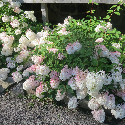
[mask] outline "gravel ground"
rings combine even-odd
[[[78,107],[74,110],[68,109],[66,104],[64,104],[64,101],[56,102],[47,101],[47,100],[41,102],[38,98],[36,99],[32,99],[31,96],[19,98],[20,97],[13,97],[9,94],[5,94],[0,96],[0,125],[60,125],[58,124],[63,125],[125,125],[125,119],[119,120],[121,119],[117,119],[117,120],[113,117],[107,117],[106,115],[106,119],[104,123],[103,124],[96,122],[92,116],[91,112],[85,109]]]

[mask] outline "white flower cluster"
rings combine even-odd
[[[0,79],[2,80],[6,80],[6,79],[8,75],[9,72],[10,74],[10,70],[7,68],[3,68],[1,69],[0,70]]]
[[[120,43],[112,43],[112,47],[113,46],[118,49],[122,48],[121,47]]]
[[[38,65],[36,69],[36,75],[41,74],[39,75],[44,76],[48,75],[48,74],[50,71],[49,67],[48,67],[45,65]]]
[[[26,18],[28,18],[32,20],[34,23],[36,21],[36,17],[34,15],[34,11],[25,11],[24,13],[26,14]]]
[[[86,86],[88,89],[87,93],[93,97],[96,97],[97,96],[100,89],[102,89],[103,85],[105,81],[105,72],[104,71],[100,71],[96,73],[92,72],[88,73],[86,79]]]
[[[99,25],[101,24],[97,25],[97,27],[95,29],[96,32],[101,32],[99,28],[100,28],[104,31],[102,32],[106,32],[108,30],[106,29],[112,30],[112,24],[109,22],[107,22],[106,27]]]
[[[88,107],[92,110],[97,110],[100,106],[98,102],[97,102],[95,98],[92,98],[88,103]]]
[[[21,54],[16,57],[16,62],[19,63],[23,62],[23,59],[25,59],[29,56],[29,52],[30,51],[24,50],[19,53]]]
[[[49,31],[44,31],[38,32],[36,35],[32,30],[28,29],[26,33],[26,37],[22,35],[20,39],[19,40],[19,44],[17,48],[14,48],[14,51],[17,52],[21,51],[22,50],[28,48],[26,47],[31,47],[32,48],[36,46],[37,45],[39,45],[47,43],[49,44],[49,43],[45,38],[49,35],[48,32]]]
[[[93,117],[96,119],[94,120],[101,122],[99,123],[103,123],[105,119],[105,113],[103,109],[99,110],[96,110],[92,111]]]
[[[74,95],[73,97],[69,99],[68,106],[69,109],[73,109],[77,107],[78,104],[77,99]]]
[[[18,20],[16,19],[14,20],[10,23],[13,28],[19,27],[20,24]]]
[[[75,50],[76,51],[78,52],[82,47],[82,45],[78,42],[74,42],[72,45],[70,42],[68,46],[67,44],[66,50],[68,54],[74,54]]]
[[[21,34],[21,30],[20,29],[16,29],[18,30],[15,30],[15,33],[16,35]]]
[[[43,62],[44,57],[40,56],[33,55],[31,58],[31,60],[35,63],[33,64],[37,65]]]
[[[17,71],[15,72],[13,72],[12,75],[13,80],[18,83],[20,81],[23,79],[21,74]]]
[[[58,101],[63,100],[63,99],[65,96],[65,91],[62,95],[61,92],[63,90],[57,90],[57,93],[55,99]]]
[[[33,89],[39,85],[39,82],[35,80],[35,76],[33,75],[29,77],[30,78],[26,80],[23,84],[23,88],[24,90],[28,90]]]
[[[118,105],[114,107],[116,108],[111,110],[112,116],[113,114],[116,119],[119,118],[121,119],[125,117],[125,111],[121,105],[119,103]]]
[[[63,66],[66,67],[62,69],[59,77],[62,81],[66,81],[65,80],[70,78],[72,75],[72,69],[68,69],[68,65]]]
[[[10,21],[10,17],[6,15],[5,14],[2,18],[2,21],[5,22],[9,22]]]
[[[6,60],[8,69],[9,68],[15,68],[16,67],[15,63],[16,63],[12,57],[7,57]]]
[[[12,36],[5,35],[7,34],[3,32],[3,33],[0,34],[2,42],[1,40],[2,44],[3,42],[3,47],[1,53],[3,55],[7,56],[12,55],[13,49],[12,45],[14,40],[14,37]]]
[[[21,11],[21,9],[19,8],[21,5],[21,3],[19,1],[17,2],[18,1],[14,2],[11,1],[9,7],[12,7],[14,12],[19,14]]]
[[[69,25],[69,19],[72,19],[72,17],[71,16],[68,16],[68,18],[65,18],[64,23],[63,24],[58,23],[59,28],[57,30],[60,29],[60,30],[57,32],[59,34],[61,33],[61,35],[67,35],[68,33],[71,33],[69,31],[66,31],[66,26]],[[60,28],[61,28],[61,29]]]
[[[4,6],[3,5],[3,2],[1,0],[0,2],[0,7]]]

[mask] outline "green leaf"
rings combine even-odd
[[[121,6],[117,6],[117,11],[119,11],[120,7]]]
[[[67,92],[72,93],[74,93],[72,89],[67,89]]]
[[[89,0],[89,3],[92,3],[92,0]]]
[[[118,5],[114,5],[109,9],[116,7]]]
[[[67,90],[63,89],[61,92],[62,96],[63,94],[63,93]]]
[[[109,11],[107,14],[110,13],[114,12],[112,11],[114,10],[106,10]]]
[[[114,12],[115,14],[120,15],[120,13],[118,12]]]
[[[98,3],[94,2],[94,4],[99,5]]]
[[[104,18],[102,19],[109,19],[111,17],[108,15]]]

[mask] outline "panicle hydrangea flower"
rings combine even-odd
[[[20,24],[18,20],[16,19],[14,20],[10,23],[13,28],[18,27],[19,27]]]
[[[49,67],[48,67],[45,65],[38,65],[36,68],[36,74],[38,75],[39,74],[43,76],[49,75],[48,74],[50,71]]]
[[[40,99],[44,97],[44,95],[40,94],[44,92],[43,90],[43,86],[40,81],[40,86],[36,88],[36,96],[40,98]]]
[[[15,7],[13,10],[14,12],[19,14],[21,11],[21,9],[19,7]]]
[[[77,73],[77,74],[74,79],[76,80],[76,84],[79,90],[80,88],[81,90],[85,88],[86,86],[86,81],[87,73],[88,73],[86,69],[84,72],[81,70],[78,72]]]
[[[120,43],[112,43],[112,47],[113,46],[118,49],[122,48],[121,47]]]
[[[0,32],[0,40],[4,41],[2,40],[7,36],[6,32],[2,32],[1,34]]]
[[[36,39],[36,35],[33,31],[29,30],[27,30],[26,33],[26,37],[31,41],[35,39]]]
[[[4,6],[3,5],[3,2],[1,0],[0,2],[0,7]]]
[[[16,69],[18,70],[16,71],[21,71],[23,69],[23,65],[19,65]]]
[[[108,49],[103,45],[99,45],[101,44],[95,46],[95,52],[96,56],[98,56],[98,49],[101,49],[102,50],[100,54],[99,55],[101,57],[109,57],[110,53]]]
[[[16,58],[16,62],[19,63],[23,62],[23,58],[24,59],[22,55],[18,55]]]
[[[66,48],[67,53],[70,54],[74,54],[75,50],[76,51],[78,52],[82,47],[82,45],[78,42],[77,41],[72,44],[70,43],[69,42]]]
[[[67,43],[70,45],[67,45],[66,50],[68,54],[74,54],[75,50],[74,51],[74,47],[71,43]]]
[[[50,82],[50,84],[53,89],[54,89],[58,88],[59,82],[60,84],[60,79],[58,77],[54,77],[53,80],[51,77]]]
[[[107,103],[108,97],[107,93],[103,94],[98,94],[96,98],[96,100],[98,103],[98,104],[102,105],[106,105]]]
[[[13,72],[12,75],[13,80],[18,83],[20,81],[23,79],[21,74],[17,71],[15,72]]]
[[[61,33],[62,35],[66,35],[71,32],[65,30],[67,29],[64,27],[59,31],[56,33],[60,34]]]
[[[55,79],[54,78],[59,76],[59,72],[55,71],[52,70],[50,74],[49,74],[51,79]]]
[[[15,2],[10,2],[10,6],[8,7],[17,8],[15,7],[20,7],[21,5],[21,3],[17,1]]]
[[[106,28],[110,30],[112,29],[112,24],[109,22],[107,22]]]
[[[31,59],[35,64],[36,65],[37,65],[43,62],[43,60],[45,57],[33,55],[31,58]]]
[[[27,47],[29,43],[30,43],[28,39],[24,36],[21,36],[20,40],[19,38],[19,43],[22,44],[26,45]]]
[[[13,51],[13,47],[4,46],[2,49],[1,54],[7,56],[12,55]]]
[[[26,68],[28,69],[24,70],[22,75],[24,76],[22,77],[29,77],[29,73],[33,73],[33,69],[32,71],[31,68]]]
[[[5,22],[9,22],[10,21],[10,17],[6,15],[5,14],[2,18],[2,21]]]
[[[9,62],[7,65],[8,68],[12,68],[11,69],[16,67],[15,62]]]
[[[116,119],[119,118],[121,119],[125,117],[125,115],[124,117],[125,112],[123,108],[119,103],[118,105],[114,107],[116,108],[111,110],[112,116],[113,114]]]
[[[65,80],[70,78],[72,75],[72,69],[68,69],[68,65],[65,65],[63,69],[62,69],[59,77],[62,81],[66,81]]]
[[[18,28],[15,32],[16,35],[21,34],[21,30],[19,29]]]
[[[98,29],[100,28],[104,30],[102,31],[105,32],[107,31],[107,28],[103,26],[101,26],[100,24],[98,25],[97,26],[95,29],[96,32],[102,32]]]
[[[82,45],[78,42],[77,41],[73,43],[74,48],[75,49],[73,50],[78,52],[82,47]]]
[[[33,75],[29,77],[30,78],[26,80],[23,84],[23,88],[24,90],[28,90],[33,89],[39,85],[39,82],[35,80],[35,75]]]
[[[115,98],[113,94],[111,94],[107,97],[107,101],[105,106],[104,104],[105,109],[114,109],[115,107]]]
[[[36,17],[34,15],[34,11],[25,11],[24,13],[26,14],[25,17],[31,19],[33,22],[36,21]]]
[[[24,22],[21,23],[22,27],[22,28],[27,27],[28,27],[28,24]]]
[[[61,92],[63,90],[57,90],[57,93],[55,99],[58,101],[63,100],[63,99],[65,96],[65,91],[62,95]]]
[[[121,53],[117,51],[113,52],[110,52],[110,56],[111,55],[115,57],[116,55],[116,57],[120,57],[121,55]]]
[[[86,88],[82,90],[78,89],[76,91],[77,99],[81,99],[80,100],[85,98],[87,95],[87,88]]]
[[[77,90],[78,89],[76,83],[75,79],[73,77],[68,81],[68,85],[70,85],[70,86],[73,90]]]
[[[77,99],[74,95],[73,97],[69,99],[68,106],[69,109],[73,109],[77,107],[78,104]]]
[[[2,80],[6,80],[7,76],[10,71],[8,68],[4,68],[0,69],[0,79]]]
[[[14,38],[15,37],[6,35],[3,39],[4,44],[10,47],[11,47],[12,44],[14,40]]]
[[[92,110],[97,110],[100,106],[96,99],[94,98],[92,98],[88,103],[88,107]]]
[[[73,68],[72,75],[75,76],[80,72],[80,70],[76,65],[76,68]]]
[[[102,38],[98,38],[95,42],[101,43],[101,41],[102,43],[104,39]]]
[[[123,80],[119,82],[121,89],[125,90],[125,79],[121,79]]]
[[[121,72],[120,72],[116,71],[118,72],[113,72],[112,75],[112,77],[115,82],[119,82],[122,81],[122,76]]]
[[[95,120],[101,123],[103,123],[105,119],[105,113],[103,109],[99,110],[95,110],[90,113],[92,113],[94,118],[95,118]]]
[[[112,78],[113,80],[112,76],[111,76],[107,74],[106,75],[104,85],[108,85],[111,84]]]
[[[102,89],[103,85],[105,81],[105,72],[104,71],[100,71],[96,73],[92,72],[88,73],[86,79],[86,87],[88,88],[88,92],[87,93],[91,95],[93,97],[97,96],[100,89]]]
[[[54,54],[59,50],[55,48],[50,48],[49,51],[50,54],[51,50]]]
[[[59,53],[57,58],[61,60],[64,60],[62,59],[66,57],[62,54],[60,53]]]

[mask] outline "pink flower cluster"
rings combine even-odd
[[[72,75],[72,69],[68,69],[68,65],[63,66],[66,67],[62,69],[59,77],[62,81],[66,81],[65,80],[70,78]]]
[[[43,60],[45,57],[33,55],[31,58],[31,59],[35,64],[36,65],[37,65],[43,62]]]
[[[40,82],[40,84],[40,86],[36,88],[36,96],[40,98],[43,98],[45,96],[40,93],[42,93],[48,91],[48,89],[45,83],[43,84],[41,84],[42,83],[44,82]]]
[[[58,76],[60,76],[58,75],[60,74],[55,71],[51,71],[50,76],[51,80],[50,78],[50,84],[53,89],[56,89],[58,86],[60,82],[60,80]]]
[[[99,123],[103,123],[105,119],[105,113],[103,109],[99,110],[95,110],[90,113],[92,113],[94,118],[96,119],[94,120],[101,122]]]

